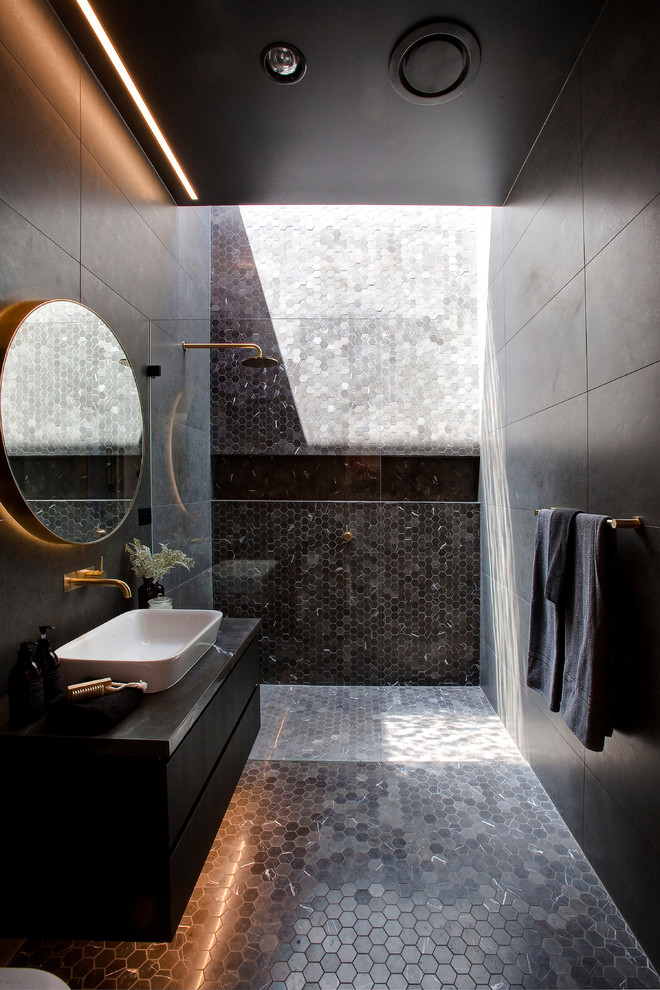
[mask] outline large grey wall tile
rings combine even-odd
[[[510,657],[509,665],[511,670],[515,671],[521,683],[525,682],[528,662],[530,619],[531,609],[529,603],[515,594],[515,592],[508,591],[511,601],[509,608],[509,614],[513,617],[512,630],[506,629],[507,641],[507,647]]]
[[[480,473],[480,501],[500,505],[508,505],[510,501],[509,488],[506,472],[506,445],[507,433],[506,429],[502,428],[491,433],[483,434],[481,444]]]
[[[498,661],[489,668],[489,680],[484,688],[486,695],[499,716],[516,745],[520,748],[523,744],[522,729],[522,698],[520,685],[507,666]],[[493,660],[491,653],[491,665]]]
[[[149,435],[149,380],[146,375],[146,365],[148,361],[148,337],[149,327],[147,318],[127,302],[104,282],[83,267],[80,272],[81,288],[81,301],[95,312],[109,325],[120,341],[131,363],[140,393],[145,424],[145,436]]]
[[[529,589],[524,578],[519,577],[519,572],[526,575],[527,571],[527,562],[518,562],[518,555],[525,556],[525,546],[518,543],[518,527],[521,519],[527,520],[529,515],[533,516],[532,510],[513,510],[509,507],[485,501],[481,506],[483,560],[482,564],[483,570],[508,591],[513,591],[521,598],[527,600],[529,596]],[[532,523],[532,543],[533,541],[533,521]]]
[[[161,367],[161,376],[152,379],[152,414],[181,427],[207,432],[209,428],[209,352],[192,350],[184,351],[181,345],[183,339],[189,342],[208,342],[208,321],[152,321],[151,326],[151,363]]]
[[[171,414],[166,417],[152,416],[152,450],[153,500],[156,505],[184,504],[210,498],[211,487],[209,438],[207,432],[189,428],[176,421],[176,405],[174,400]]]
[[[511,337],[523,326],[581,270],[583,264],[582,229],[582,181],[580,148],[578,144],[568,161],[560,163],[561,173],[557,182],[512,252],[504,266],[506,326],[507,338]]]
[[[483,351],[480,360],[484,363],[491,359],[504,345],[506,338],[504,297],[504,276],[501,270],[494,277],[489,287],[486,308],[486,321]]]
[[[558,735],[562,737],[567,746],[571,748],[578,758],[583,762],[585,757],[585,749],[582,744],[569,728],[560,713],[550,711],[544,697],[539,693],[530,689],[530,697],[553,728]]]
[[[556,729],[542,711],[529,688],[523,688],[525,755],[541,783],[555,804],[562,809],[562,816],[578,842],[582,843],[584,832],[584,762],[576,752]]]
[[[589,384],[591,388],[638,369],[660,359],[660,335],[658,331],[658,315],[660,311],[660,281],[657,276],[658,258],[660,251],[660,197],[657,197],[609,243],[586,267],[587,330],[588,338]]]
[[[625,517],[641,515],[649,526],[660,526],[660,461],[651,454],[657,447],[660,412],[660,362],[589,392],[589,510],[612,516]]]
[[[208,286],[201,286],[193,281],[182,268],[178,268],[178,290],[177,315],[183,321],[192,319],[197,320],[205,319],[208,326],[208,317],[210,306],[210,294]]]
[[[587,448],[587,396],[578,396],[510,425],[507,430],[506,481],[510,503],[513,507],[531,509],[562,505],[570,505],[584,509],[587,502],[587,478],[585,469]]]
[[[193,609],[214,609],[213,596],[213,582],[211,568],[173,588],[171,594],[173,601],[174,608]]]
[[[146,156],[95,77],[84,73],[81,88],[81,137],[83,146],[112,182],[122,193],[172,256],[177,258],[177,211],[172,209],[173,201]]]
[[[506,407],[507,421],[511,423],[580,394],[586,391],[586,358],[584,276],[581,272],[547,304],[506,346],[506,382],[507,398]]]
[[[0,105],[0,125],[4,138],[0,145],[0,198],[77,260],[80,256],[80,150],[78,137],[61,118],[32,81],[20,68],[4,46],[0,45],[0,87],[4,95]]]
[[[500,207],[492,207],[491,212],[490,237],[488,260],[488,285],[490,286],[497,275],[500,271],[504,261],[503,244],[503,220],[504,210]]]
[[[85,266],[146,315],[156,314],[165,317],[176,313],[177,299],[178,267],[174,259],[133,206],[94,159],[83,148],[82,159],[82,188],[81,241]]]
[[[657,895],[660,873],[656,849],[634,826],[625,812],[588,769],[585,772],[585,803],[583,848],[590,861],[644,948],[653,959],[660,955],[660,940],[657,922]]]
[[[0,271],[0,296],[4,305],[27,299],[67,298],[77,300],[80,294],[80,265],[73,257],[10,207],[0,201],[0,250],[3,261]]]
[[[570,168],[581,139],[581,73],[578,67],[566,83],[526,160],[520,174],[508,196],[502,214],[504,259],[507,259],[556,185],[561,182],[565,169]]]
[[[52,8],[40,0],[4,0],[0,7],[0,38],[17,62],[73,132],[78,136],[80,131],[80,92],[82,68],[82,58],[69,35],[62,31],[61,25]]]
[[[660,129],[657,124],[658,96],[660,89],[660,63],[656,55],[660,45],[660,21],[655,0],[618,0],[607,4],[583,59],[585,249],[588,261],[660,192]]]
[[[617,730],[607,742],[602,753],[585,752],[585,761],[592,774],[624,810],[632,822],[656,849],[660,840],[660,763],[658,756],[660,745],[660,693],[649,690],[643,678],[637,681],[632,669],[618,671],[616,692]]]
[[[510,509],[511,541],[501,553],[510,555],[511,561],[509,568],[515,582],[513,589],[520,598],[528,602],[531,600],[532,572],[534,553],[536,518],[532,509]]]
[[[497,655],[495,649],[496,642],[494,616],[497,605],[497,596],[500,592],[500,587],[490,573],[483,571],[481,575],[480,606],[480,640],[491,652],[497,663],[500,659]]]
[[[497,690],[496,686],[497,682],[498,672],[503,669],[498,667],[497,660],[492,650],[487,644],[482,637],[480,644],[480,686],[488,700],[495,710],[497,710]]]
[[[656,607],[660,597],[660,528],[645,527],[640,530],[617,530],[615,627],[617,638],[618,723],[623,731],[648,731],[649,725],[644,713],[648,711],[648,700],[639,697],[653,692],[660,693],[660,610]]]
[[[503,346],[485,365],[482,372],[482,404],[480,421],[482,437],[482,448],[487,435],[502,429],[506,423],[506,352]]]
[[[177,259],[182,268],[195,283],[201,285],[209,285],[210,229],[210,208],[181,207],[176,213],[177,227]]]
[[[488,644],[497,658],[498,664],[506,667],[513,676],[518,679],[526,661],[529,630],[529,606],[493,576],[488,574],[482,594],[486,600],[482,612],[482,621],[481,636]]]

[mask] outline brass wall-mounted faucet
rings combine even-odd
[[[81,569],[64,575],[64,589],[65,593],[73,591],[85,585],[95,585],[116,587],[119,588],[124,598],[128,599],[132,597],[132,593],[130,587],[123,580],[108,578],[103,567],[103,558],[101,557],[98,569],[93,567]]]

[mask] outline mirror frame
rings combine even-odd
[[[134,506],[143,477],[145,456],[145,431],[144,408],[135,372],[127,356],[135,383],[142,419],[142,436],[140,468],[137,482],[130,506],[117,527],[96,540],[78,543],[60,536],[48,528],[32,511],[21,490],[12,471],[6,448],[0,402],[0,503],[12,520],[30,535],[43,541],[62,546],[88,546],[103,542],[119,530]],[[77,299],[57,298],[16,302],[0,311],[0,387],[4,376],[6,358],[14,338],[31,312],[43,305],[53,302],[68,302],[83,307],[99,319],[115,337],[125,354],[125,350],[117,335],[101,316]]]

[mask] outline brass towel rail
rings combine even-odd
[[[628,528],[637,529],[643,525],[643,519],[639,516],[628,518],[608,518],[607,523],[611,528],[615,529],[619,528],[624,529]],[[538,515],[540,509],[535,509],[535,515]],[[551,511],[555,508],[554,506],[550,507]]]

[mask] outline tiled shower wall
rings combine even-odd
[[[485,212],[461,208],[286,207],[216,207],[212,214],[211,339],[217,342],[254,342],[280,362],[277,368],[255,369],[242,365],[246,352],[219,351],[211,354],[211,440],[213,485],[214,603],[229,615],[263,617],[262,679],[271,683],[364,684],[474,684],[478,682],[479,508],[477,501],[479,412],[477,241]]]
[[[660,224],[660,132],[658,125],[660,19],[656,0],[609,0],[502,210],[494,217],[489,330],[485,374],[483,459],[484,551],[482,639],[482,686],[656,966],[660,964],[659,886],[660,876],[660,470],[657,452],[660,417],[660,287],[657,262]],[[563,505],[617,517],[643,516],[642,530],[616,530],[616,590],[610,619],[616,631],[614,732],[601,753],[585,749],[557,714],[525,682],[536,508]]]

